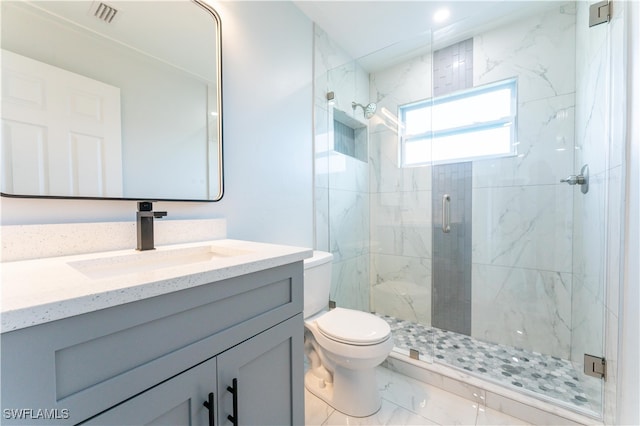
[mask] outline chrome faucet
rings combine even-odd
[[[152,209],[152,202],[148,201],[140,201],[138,204],[138,210],[136,215],[137,231],[137,250],[143,251],[144,250],[151,250],[155,249],[154,244],[154,239],[153,222],[154,218],[161,218],[167,215],[167,211],[160,211],[154,212]]]

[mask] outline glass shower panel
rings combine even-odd
[[[401,112],[402,106],[432,99],[432,54],[431,32],[407,41],[415,48],[411,55],[397,56],[397,46],[391,46],[357,61],[369,70],[370,93],[368,98],[377,104],[377,112],[369,122],[370,150],[370,269],[371,311],[387,319],[391,324],[397,351],[407,356],[412,348],[422,359],[432,359],[431,318],[432,216],[431,211],[431,168],[429,160],[416,167],[405,167],[402,160],[403,152],[402,144],[407,131]],[[415,127],[431,129],[431,116],[430,111]]]
[[[582,193],[587,186],[561,184],[564,196],[572,196],[574,204],[573,219],[573,262],[571,360],[584,387],[583,405],[595,413],[602,413],[603,403],[603,379],[584,375],[583,370],[585,354],[604,358],[604,345],[606,260],[608,256],[607,235],[607,212],[609,177],[614,162],[609,157],[610,139],[611,83],[610,76],[611,54],[611,26],[607,24],[588,27],[589,7],[588,2],[579,2],[577,6],[576,75],[576,142],[573,168],[565,171],[567,176],[583,173],[588,181],[588,192]]]
[[[314,169],[314,249],[330,252],[329,217],[329,182],[330,156],[329,143],[331,138],[329,122],[329,110],[333,95],[329,95],[329,74],[332,64],[325,60],[324,52],[331,49],[331,44],[325,41],[324,32],[321,28],[314,26],[314,30],[317,47],[314,51]]]
[[[327,168],[326,172],[327,222],[327,248],[334,256],[333,263],[332,284],[330,298],[340,307],[369,311],[369,205],[368,120],[365,113],[369,94],[369,77],[367,72],[345,52],[324,34],[318,34],[316,48],[320,51],[316,57],[326,62],[326,79],[317,97],[324,103],[326,114],[322,118],[327,134],[325,153]],[[317,33],[323,32],[317,28]]]

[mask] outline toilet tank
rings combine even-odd
[[[303,313],[304,319],[328,307],[328,303],[330,295],[332,267],[333,254],[320,251],[314,251],[312,257],[304,260],[304,309]]]

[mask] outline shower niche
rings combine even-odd
[[[339,109],[334,107],[332,108],[333,122],[333,150],[342,154],[347,155],[363,162],[368,162],[368,127],[367,123]]]

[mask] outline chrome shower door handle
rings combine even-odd
[[[570,185],[581,185],[581,191],[584,195],[588,192],[589,186],[589,169],[588,165],[584,165],[581,169],[580,174],[575,175],[571,175],[564,179],[559,180],[562,183],[566,183]]]
[[[578,183],[578,179],[579,177],[575,175],[571,175],[564,179],[561,179],[560,182],[563,183],[567,183],[570,185],[575,185]]]
[[[450,226],[450,199],[451,199],[449,194],[444,194],[442,198],[442,229],[443,233],[449,233],[451,229]]]
[[[584,176],[580,174],[578,175],[571,175],[564,179],[559,180],[562,183],[567,183],[570,185],[574,185],[578,184],[579,185],[583,185],[586,181]]]

